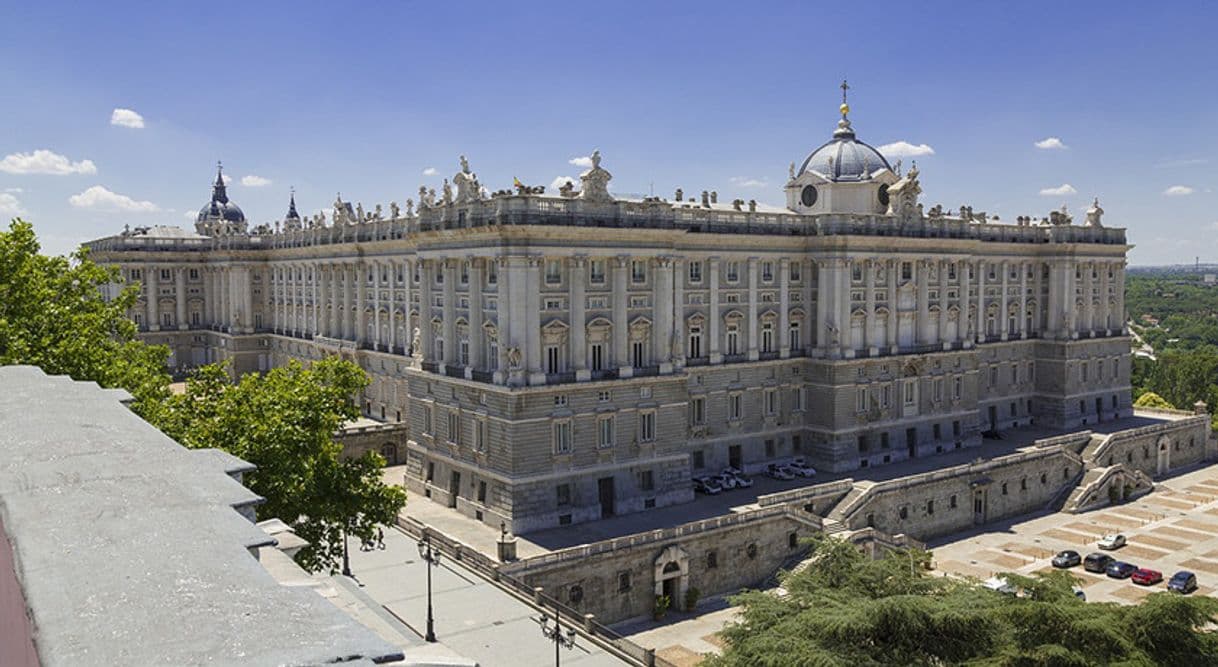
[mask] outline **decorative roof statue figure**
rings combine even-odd
[[[1086,211],[1086,221],[1088,226],[1097,228],[1102,227],[1101,218],[1104,212],[1098,201],[1098,197],[1096,197],[1093,202],[1092,206]]]
[[[413,217],[413,211],[414,203],[413,199],[408,198],[406,202],[406,206],[405,217]]]
[[[594,150],[590,157],[593,167],[580,175],[582,185],[580,196],[583,200],[607,202],[613,200],[607,189],[608,182],[612,179],[612,175],[600,166],[601,156],[598,150]]]
[[[348,223],[348,215],[349,205],[341,200],[341,192],[337,196],[333,206],[333,220],[335,226],[341,226]]]
[[[481,187],[475,174],[471,172],[468,161],[463,154],[459,158],[461,169],[452,179],[456,187],[456,201],[461,202],[477,201],[481,196]]]
[[[427,190],[426,186],[420,186],[418,191],[419,195],[419,210],[421,211],[428,207],[428,201]]]
[[[453,193],[451,185],[448,179],[444,179],[442,187],[442,203],[447,206],[453,202]]]
[[[399,206],[396,201],[390,201],[389,207],[391,218],[397,220],[400,216],[400,210]]]

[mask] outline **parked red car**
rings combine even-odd
[[[1161,572],[1145,568],[1139,568],[1132,574],[1131,579],[1135,584],[1144,585],[1153,585],[1163,581],[1163,576]]]

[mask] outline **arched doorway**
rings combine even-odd
[[[385,460],[387,466],[398,465],[397,454],[397,446],[393,443],[386,443],[381,446],[380,453]]]
[[[689,559],[687,553],[680,546],[670,546],[663,551],[654,562],[655,584],[655,595],[669,597],[670,609],[683,610],[685,597],[689,586],[688,578],[689,566]]]
[[[1169,471],[1170,465],[1170,441],[1167,436],[1163,436],[1158,441],[1157,464],[1157,474],[1162,475]]]

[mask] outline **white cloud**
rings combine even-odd
[[[225,185],[230,185],[232,181],[232,179],[229,175],[225,174],[221,174],[221,176],[222,180]]]
[[[1166,196],[1186,196],[1194,193],[1194,189],[1191,187],[1180,185],[1175,185],[1166,189],[1162,194]]]
[[[0,193],[0,215],[17,217],[23,215],[25,212],[20,202],[16,196],[7,192],[5,193]]]
[[[23,188],[17,187],[4,188],[4,192],[8,193],[12,193],[19,194],[24,192]]]
[[[895,142],[882,145],[878,147],[879,152],[887,158],[927,156],[935,154],[934,149],[927,144],[912,144],[906,141],[902,140]]]
[[[73,162],[67,157],[45,149],[39,149],[29,153],[15,153],[5,156],[0,162],[0,171],[13,174],[48,174],[52,175],[93,174],[97,172],[95,164],[89,159]]]
[[[1062,150],[1067,148],[1060,138],[1051,136],[1042,140],[1034,142],[1036,148],[1044,150]]]
[[[1076,194],[1077,190],[1072,186],[1067,183],[1058,187],[1041,189],[1038,193],[1043,196],[1060,196]]]
[[[161,209],[150,201],[138,201],[127,196],[113,192],[102,186],[98,185],[89,188],[81,193],[70,197],[69,202],[73,207],[112,212],[157,212]]]
[[[422,174],[425,176],[433,176],[437,175],[438,171],[435,167],[428,167],[423,170]]]
[[[263,187],[271,184],[272,180],[253,174],[242,177],[241,182],[242,185],[248,187]]]
[[[752,178],[740,177],[729,177],[729,182],[740,187],[749,188],[762,188],[768,186],[768,182],[766,181]]]
[[[134,110],[122,108],[115,108],[112,113],[110,124],[112,125],[136,129],[141,129],[145,127],[144,118]]]
[[[1154,168],[1173,168],[1206,164],[1209,162],[1209,158],[1190,158],[1184,159],[1168,160],[1160,162],[1154,165]]]
[[[571,165],[580,167],[589,168],[593,166],[592,158],[589,156],[581,156],[572,158],[568,161]]]
[[[549,187],[551,191],[557,192],[562,185],[568,182],[573,185],[577,185],[577,180],[569,176],[557,176],[551,183]]]

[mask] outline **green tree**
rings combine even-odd
[[[723,654],[705,662],[711,667],[813,665],[968,665],[1217,664],[1218,636],[1207,627],[1218,620],[1218,600],[1201,596],[1185,597],[1166,593],[1152,594],[1141,605],[1089,604],[1076,599],[1072,592],[1073,576],[1066,572],[1005,577],[1021,593],[1017,596],[1001,595],[974,582],[928,575],[929,553],[898,550],[879,560],[870,560],[853,545],[831,537],[814,538],[812,562],[781,578],[787,595],[750,591],[733,598],[741,607],[740,619],[720,633],[726,644]]]
[[[353,363],[333,357],[316,362],[309,369],[295,361],[262,374],[249,373],[233,384],[223,366],[205,365],[188,379],[185,393],[169,398],[153,423],[187,447],[223,449],[257,466],[245,479],[248,488],[267,499],[257,510],[258,519],[279,517],[312,545],[298,553],[297,560],[305,569],[337,571],[343,552],[345,532],[358,541],[375,541],[380,526],[392,524],[405,502],[405,490],[382,483],[383,458],[372,451],[357,459],[343,459],[333,436],[344,422],[360,416],[354,399],[369,382],[363,370]]]
[[[1147,391],[1139,396],[1133,403],[1134,407],[1147,408],[1175,409],[1172,405],[1164,399],[1158,394],[1151,391]]]
[[[168,395],[167,348],[147,345],[135,339],[137,328],[126,316],[140,294],[138,286],[128,285],[113,300],[106,300],[102,290],[109,284],[119,282],[118,271],[92,263],[84,247],[68,257],[50,257],[40,254],[40,246],[31,224],[15,218],[7,231],[0,230],[0,365],[25,364],[38,366],[49,374],[66,374],[77,380],[95,381],[102,387],[127,389],[136,398],[132,409],[144,416],[150,415]]]

